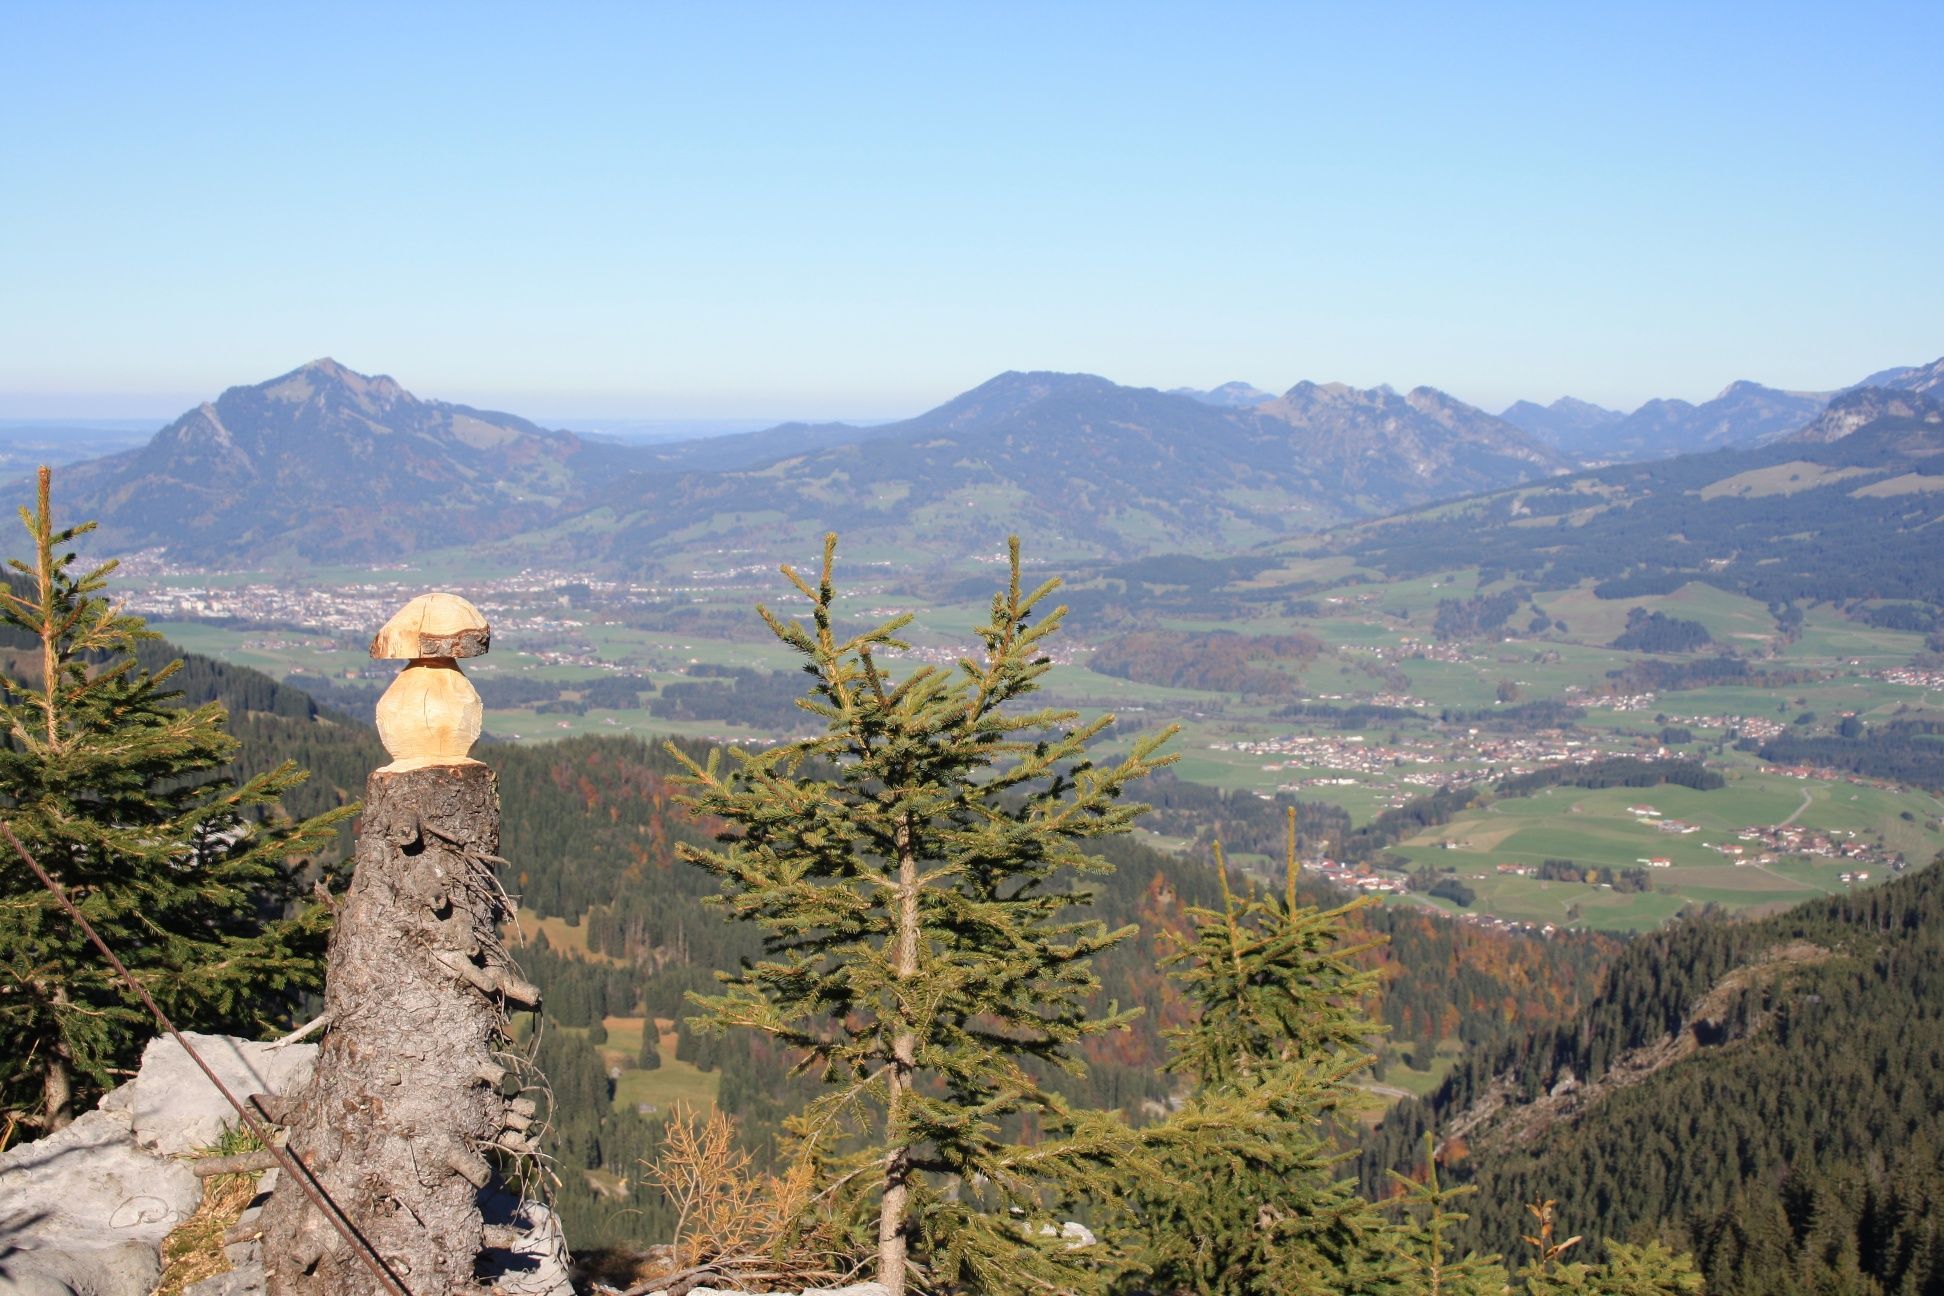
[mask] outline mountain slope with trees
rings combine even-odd
[[[235,387],[177,419],[141,448],[64,468],[61,488],[77,514],[100,520],[101,540],[124,551],[162,546],[177,560],[225,562],[240,552],[295,552],[318,562],[396,556],[451,543],[508,536],[583,507],[587,482],[605,474],[629,450],[542,428],[514,416],[414,397],[389,377],[361,375],[323,358],[259,385]]]
[[[1944,570],[1934,561],[1936,527],[1944,508],[1944,420],[1935,401],[1924,395],[1871,396],[1865,388],[1844,398],[1855,409],[1878,401],[1883,411],[1834,440],[1790,439],[1765,446],[1610,467],[1399,516],[1335,533],[1311,551],[1349,555],[1392,578],[1448,571],[1458,558],[1543,590],[1563,589],[1591,579],[1600,597],[1616,599],[1666,593],[1696,579],[1782,607],[1805,600],[1904,599],[1944,606]]]
[[[1363,1160],[1367,1188],[1387,1165],[1407,1164],[1425,1129],[1441,1132],[1445,1162],[1480,1187],[1471,1237],[1493,1248],[1516,1245],[1524,1201],[1558,1199],[1560,1215],[1591,1236],[1668,1239],[1697,1253],[1714,1293],[1922,1293],[1944,1284],[1944,975],[1944,868],[1934,864],[1879,888],[1807,902],[1783,915],[1752,922],[1696,920],[1639,940],[1619,959],[1597,999],[1569,1022],[1492,1055],[1470,1059],[1429,1102],[1401,1105],[1372,1140]]]

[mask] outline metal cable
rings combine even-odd
[[[58,882],[40,866],[5,821],[0,821],[0,831],[33,873],[146,1006],[160,1026],[169,1033],[238,1114],[250,1132],[259,1139],[385,1289],[395,1296],[411,1296],[405,1287],[293,1152],[276,1143],[268,1130],[229,1089],[179,1031],[81,913]]]

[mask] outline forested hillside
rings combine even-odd
[[[720,1076],[717,1102],[738,1117],[746,1137],[761,1150],[799,1097],[786,1078],[788,1060],[745,1036],[692,1037],[681,1025],[684,991],[711,988],[714,972],[756,952],[750,934],[702,903],[712,889],[706,876],[674,861],[673,844],[703,835],[674,802],[676,762],[659,748],[630,739],[588,737],[556,744],[482,749],[500,773],[506,824],[502,852],[514,868],[506,883],[540,919],[569,921],[581,951],[549,946],[528,955],[528,972],[546,991],[552,1020],[576,1034],[584,1030],[626,1074],[644,1060],[644,1051],[617,1047],[635,1018],[665,1019],[677,1035],[674,1060]],[[1386,975],[1379,1015],[1399,1041],[1430,1046],[1447,1039],[1495,1049],[1517,1032],[1546,1025],[1591,996],[1614,943],[1601,937],[1576,935],[1554,939],[1486,932],[1415,910],[1371,909],[1362,920],[1389,942],[1378,954]],[[1111,927],[1138,923],[1142,934],[1098,960],[1103,999],[1146,1010],[1132,1029],[1089,1043],[1085,1078],[1057,1081],[1076,1101],[1141,1114],[1170,1099],[1179,1081],[1159,1070],[1166,1053],[1160,1031],[1186,1023],[1187,1006],[1158,965],[1186,924],[1186,908],[1220,903],[1212,871],[1198,858],[1167,855],[1125,839],[1110,839],[1100,851],[1116,868],[1100,886],[1094,913]],[[644,1133],[631,1109],[597,1119],[583,1111],[562,1110],[563,1160],[627,1176]],[[561,1195],[595,1236],[612,1241],[652,1236],[653,1218],[610,1217],[617,1201],[576,1183]],[[1318,885],[1315,898],[1342,901]]]
[[[1696,1253],[1714,1293],[1912,1293],[1937,1291],[1944,1276],[1944,870],[1934,865],[1876,889],[1809,902],[1785,914],[1755,922],[1692,921],[1639,940],[1621,956],[1597,1000],[1571,1021],[1462,1066],[1429,1102],[1401,1105],[1371,1142],[1363,1162],[1366,1188],[1380,1180],[1383,1165],[1408,1165],[1426,1127],[1444,1134],[1443,1160],[1482,1189],[1472,1204],[1474,1239],[1496,1249],[1516,1249],[1526,1201],[1558,1199],[1560,1217],[1591,1237],[1663,1237]]]
[[[666,1234],[661,1206],[632,1187],[640,1159],[653,1149],[663,1104],[641,1099],[707,1080],[720,1106],[736,1115],[749,1142],[761,1151],[800,1097],[787,1078],[788,1060],[744,1037],[691,1037],[681,1026],[685,992],[713,986],[713,972],[756,952],[750,933],[705,905],[711,880],[675,860],[674,843],[703,840],[707,832],[674,803],[676,762],[662,747],[628,738],[578,738],[550,744],[486,744],[475,751],[500,774],[506,885],[536,924],[521,958],[547,998],[537,1047],[557,1100],[551,1140],[560,1182],[556,1196],[579,1246],[638,1241]],[[1402,1055],[1425,1057],[1441,1042],[1496,1050],[1525,1030],[1548,1027],[1592,996],[1616,943],[1605,937],[1575,934],[1552,938],[1484,931],[1415,910],[1373,908],[1360,919],[1387,942],[1376,954],[1384,973],[1379,1014]],[[1090,1043],[1086,1077],[1062,1083],[1076,1099],[1141,1115],[1170,1099],[1178,1082],[1159,1070],[1165,1054],[1161,1031],[1186,1021],[1186,1005],[1158,967],[1189,906],[1220,903],[1204,854],[1168,855],[1127,839],[1110,839],[1101,851],[1117,868],[1100,886],[1095,913],[1111,926],[1138,923],[1142,934],[1100,959],[1104,998],[1146,1010],[1133,1029]],[[369,771],[387,760],[372,729],[256,672],[191,655],[178,679],[189,700],[224,700],[251,770],[289,757],[312,769],[312,778],[286,800],[296,813],[357,799]],[[1282,806],[1170,779],[1155,785],[1172,830],[1279,852]],[[1320,830],[1341,830],[1342,820],[1308,807]],[[1338,903],[1342,897],[1316,882],[1313,898]],[[173,649],[153,644],[146,652],[165,659]],[[664,1065],[680,1074],[657,1088]]]
[[[1780,607],[1795,602],[1875,598],[1944,603],[1938,564],[1929,561],[1940,497],[1934,488],[1944,467],[1944,438],[1934,418],[1885,415],[1832,442],[1786,441],[1753,450],[1727,450],[1609,468],[1410,514],[1343,533],[1330,547],[1394,578],[1447,570],[1456,555],[1544,590],[1564,589],[1590,578],[1601,597],[1617,599],[1667,593],[1694,578]]]

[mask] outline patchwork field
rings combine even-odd
[[[1692,904],[1739,910],[1789,903],[1858,885],[1842,876],[1869,873],[1868,881],[1890,877],[1889,853],[1921,865],[1944,844],[1935,819],[1942,807],[1934,797],[1840,783],[1808,783],[1771,775],[1747,775],[1714,792],[1671,786],[1599,789],[1550,788],[1528,798],[1500,800],[1400,843],[1395,852],[1417,865],[1452,872],[1478,893],[1473,908],[1509,919],[1609,929],[1650,929]],[[1833,849],[1871,850],[1876,859],[1845,859],[1782,849],[1768,862],[1756,862],[1761,846],[1737,836],[1745,828],[1793,825],[1828,840]],[[1533,874],[1549,859],[1618,870],[1646,869],[1650,890],[1632,893],[1590,883],[1543,880]],[[1455,910],[1460,907],[1440,897],[1412,896],[1409,901]],[[1718,848],[1744,852],[1740,863]],[[1687,831],[1664,831],[1662,824],[1683,826]]]
[[[1507,575],[1460,567],[1389,582],[1343,558],[1293,552],[1235,580],[1232,599],[1186,583],[1113,596],[1159,601],[1133,616],[1084,574],[1068,595],[1075,604],[1043,682],[1046,702],[1120,717],[1103,738],[1102,756],[1123,752],[1136,735],[1174,724],[1177,777],[1262,797],[1288,795],[1341,807],[1358,824],[1446,782],[1481,785],[1546,762],[1601,754],[1652,755],[1672,749],[1724,771],[1731,783],[1716,793],[1557,790],[1492,806],[1395,848],[1413,869],[1453,869],[1476,894],[1471,909],[1509,919],[1626,928],[1649,927],[1694,904],[1754,910],[1881,879],[1886,873],[1783,852],[1767,863],[1735,865],[1714,848],[1744,828],[1789,820],[1825,833],[1857,833],[1876,850],[1921,865],[1944,847],[1938,798],[1914,788],[1782,778],[1734,742],[1751,734],[1827,734],[1851,714],[1872,725],[1944,715],[1944,677],[1905,669],[1925,650],[1923,635],[1868,625],[1829,605],[1810,605],[1786,632],[1766,605],[1694,580],[1667,594],[1603,600],[1591,586],[1531,592]],[[466,666],[478,682],[517,684],[502,697],[552,696],[551,704],[488,705],[490,738],[533,743],[587,732],[761,744],[804,722],[786,700],[801,686],[795,655],[768,636],[752,609],[760,601],[787,615],[800,605],[769,557],[696,548],[688,578],[656,589],[590,586],[530,572],[467,575],[434,557],[397,582],[448,581],[475,593],[495,621],[494,653]],[[998,570],[982,561],[948,580],[914,576],[893,552],[846,553],[840,621],[859,628],[909,610],[914,657],[946,669],[973,647]],[[364,706],[392,671],[366,657],[361,633],[171,618],[155,626],[182,646],[284,676],[321,677]],[[1752,681],[1638,696],[1614,680],[1641,662],[1672,669],[1726,650],[1747,661]],[[774,681],[766,702],[691,719],[649,711],[669,688],[723,687],[734,669]],[[1714,642],[1697,653],[1657,656],[1611,648],[1635,609],[1702,624]],[[1630,892],[1501,872],[1556,860],[1626,870],[1660,857],[1647,890]],[[1248,696],[1200,686],[1178,653],[1199,644],[1273,687]],[[1089,666],[1133,627],[1178,637],[1147,673],[1123,650],[1116,675]],[[1440,638],[1440,612],[1506,595],[1515,600],[1500,624],[1466,638]],[[628,1100],[653,1102],[707,1083],[671,1064],[654,1074],[623,1070]],[[1306,635],[1323,645],[1318,654],[1236,658],[1238,638]],[[287,622],[356,598],[380,606],[371,573],[348,573],[344,598],[303,601]],[[201,581],[210,600],[259,598],[267,577],[230,574]],[[1777,468],[1718,486],[1742,494],[1802,488]],[[1575,706],[1570,733],[1519,715],[1526,704],[1565,701]],[[1625,809],[1641,801],[1697,829],[1665,835]],[[642,704],[624,708],[588,704],[619,678],[635,686]],[[584,949],[583,934],[556,921],[535,925],[557,949]],[[787,560],[814,563],[813,544],[793,545]],[[1331,709],[1366,718],[1330,723]]]

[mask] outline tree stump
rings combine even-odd
[[[536,1102],[506,1092],[519,1084],[525,1060],[508,1053],[507,1005],[536,1006],[538,992],[518,976],[498,934],[511,913],[493,874],[501,822],[495,775],[449,743],[429,761],[419,734],[401,733],[396,716],[414,711],[401,706],[384,737],[398,761],[370,775],[358,834],[355,876],[337,916],[327,960],[325,1002],[330,1019],[310,1083],[285,1104],[290,1148],[410,1296],[439,1296],[476,1290],[475,1266],[486,1246],[478,1197],[494,1175],[489,1153],[530,1154]],[[271,1296],[367,1296],[381,1287],[369,1266],[286,1176],[264,1210],[264,1252]],[[394,693],[425,668],[457,672],[450,656],[415,661],[402,672]]]

